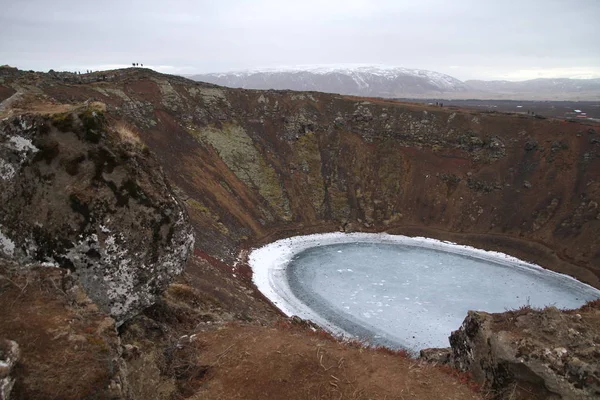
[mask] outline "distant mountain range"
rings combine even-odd
[[[477,93],[489,93],[494,94],[500,98],[509,98],[515,95],[522,96],[518,99],[537,99],[560,100],[600,100],[600,79],[571,79],[565,78],[557,79],[542,78],[531,80],[514,82],[512,81],[493,81],[471,80],[465,82],[472,92]]]
[[[395,98],[487,99],[546,100],[600,100],[600,79],[537,79],[517,82],[469,80],[464,82],[448,75],[432,71],[394,67],[363,66],[355,67],[327,67],[319,66],[278,69],[268,69],[193,75],[191,79],[229,87],[253,89],[287,89],[303,91],[317,91],[361,96]]]

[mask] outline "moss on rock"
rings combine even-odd
[[[225,123],[220,129],[213,126],[197,130],[192,130],[191,133],[200,141],[213,147],[229,168],[242,182],[257,189],[259,193],[276,213],[278,217],[284,220],[291,220],[289,201],[283,191],[280,178],[274,168],[270,165],[256,148],[253,141],[241,126],[233,123]]]

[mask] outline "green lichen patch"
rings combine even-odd
[[[220,129],[212,126],[202,129],[189,131],[200,141],[213,147],[232,172],[245,184],[256,189],[282,220],[291,220],[289,201],[284,194],[280,178],[272,166],[270,166],[255,146],[253,141],[241,126],[231,123],[224,123]]]
[[[337,220],[346,219],[350,217],[350,206],[348,201],[348,197],[346,193],[335,188],[329,188],[328,191],[332,217]]]
[[[100,111],[89,109],[87,109],[77,115],[82,124],[83,134],[84,139],[93,143],[99,143],[102,137],[102,134],[105,123],[104,114]]]
[[[317,137],[312,131],[298,138],[294,143],[295,152],[297,155],[300,172],[306,174],[307,189],[309,190],[309,197],[313,207],[316,212],[320,212],[323,204],[325,194],[323,178],[321,172],[321,159]]]
[[[51,118],[52,123],[59,131],[63,132],[67,132],[72,131],[73,127],[74,120],[73,115],[69,112],[65,112],[67,113],[62,113],[54,114]]]
[[[210,208],[206,206],[202,203],[194,199],[186,199],[186,204],[191,211],[192,215],[195,212],[199,213],[203,215],[212,221],[213,225],[224,235],[229,235],[229,229],[220,221],[220,217],[211,212]]]

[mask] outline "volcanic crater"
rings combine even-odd
[[[233,398],[241,393],[230,379],[242,367],[251,375],[253,360],[267,360],[265,371],[278,366],[272,353],[285,354],[286,341],[302,355],[295,361],[291,355],[276,382],[259,375],[254,386],[244,392],[251,398],[260,398],[261,393],[282,394],[290,381],[302,382],[297,398],[329,398],[335,394],[361,393],[367,398],[383,398],[397,388],[360,378],[356,385],[320,375],[311,383],[311,368],[329,372],[320,351],[327,351],[326,363],[338,357],[335,371],[359,374],[339,360],[346,357],[361,365],[353,349],[314,335],[315,328],[308,322],[287,319],[253,286],[248,251],[293,236],[332,232],[356,232],[425,237],[497,252],[570,276],[594,288],[600,288],[600,126],[517,114],[492,113],[379,99],[310,92],[229,89],[138,68],[83,74],[26,72],[4,67],[0,69],[0,117],[7,119],[30,114],[51,116],[91,104],[102,104],[103,121],[127,144],[156,157],[174,193],[186,207],[196,244],[183,274],[148,308],[119,326],[118,339],[129,348],[115,356],[128,366],[121,379],[123,398],[162,398],[205,393],[203,398]],[[497,380],[482,375],[456,358],[456,364],[473,373],[478,382],[497,394],[506,389],[506,382],[520,384],[518,393],[567,393],[543,380],[524,383],[518,372],[490,367]],[[18,370],[15,393],[18,399],[36,393],[41,398],[54,398],[43,389],[44,373],[31,378],[26,370]],[[465,392],[450,393],[446,377],[417,396],[421,398],[467,398]],[[591,361],[592,369],[574,373],[596,393],[600,373]],[[595,305],[581,311],[579,323],[598,323]],[[499,321],[484,324],[488,317],[469,314],[470,326],[501,326]],[[3,274],[19,285],[4,290],[15,297],[25,285],[7,269]],[[21,334],[2,323],[0,335],[19,342]],[[32,368],[36,348],[22,344],[28,368]],[[517,316],[509,316],[502,325],[507,333],[517,329]],[[272,343],[257,344],[256,352],[243,344],[253,336]],[[312,340],[319,340],[316,360],[309,357]],[[73,398],[90,398],[91,394],[73,391]],[[426,377],[441,373],[423,365]],[[49,296],[36,286],[32,296]],[[2,318],[17,318],[6,307]],[[578,355],[578,359],[588,361],[596,355]],[[100,377],[96,384],[108,386]],[[409,362],[396,368],[411,368]]]

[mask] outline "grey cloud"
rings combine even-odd
[[[14,1],[0,0],[3,12],[0,16],[0,62],[24,68],[40,70],[126,64],[136,61],[155,66],[171,66],[170,71],[205,72],[301,64],[371,63],[430,69],[451,74],[461,79],[476,78],[520,77],[524,74],[546,73],[565,74],[584,71],[600,76],[600,53],[598,49],[600,2],[593,0],[525,0],[515,1],[463,0],[377,1],[355,0],[317,0],[283,1],[279,0],[159,1],[152,0],[124,2],[111,0],[106,2],[25,0]]]

